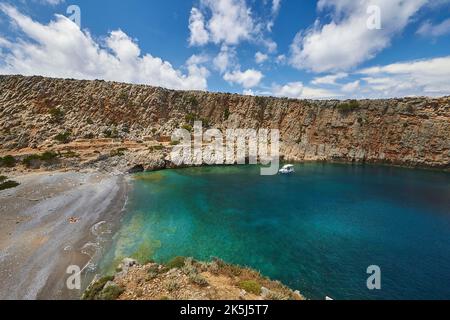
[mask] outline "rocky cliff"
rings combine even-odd
[[[22,154],[70,145],[90,145],[112,142],[120,155],[119,145],[128,145],[130,149],[139,151],[125,158],[125,165],[130,166],[141,164],[144,168],[155,150],[146,143],[150,141],[164,141],[177,127],[191,127],[193,120],[202,120],[206,127],[227,128],[275,128],[280,130],[282,141],[282,155],[288,161],[340,161],[384,163],[450,169],[450,97],[435,98],[404,98],[384,100],[338,101],[318,101],[257,97],[218,93],[173,91],[155,87],[107,82],[52,79],[40,77],[0,76],[0,154]],[[95,151],[97,155],[103,150],[104,146]]]

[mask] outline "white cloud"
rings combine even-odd
[[[243,95],[254,96],[255,96],[255,92],[253,90],[249,89],[245,89],[244,91],[243,89]]]
[[[192,8],[190,17],[189,22],[190,35],[189,42],[191,46],[200,45],[205,45],[209,40],[209,35],[205,28],[205,23],[203,14],[196,8]]]
[[[246,0],[199,0],[199,4],[198,9],[192,7],[189,25],[190,33],[189,41],[191,45],[195,45],[202,46],[208,43],[213,43],[221,46],[225,45],[230,47],[239,45],[242,41],[249,41],[264,46],[271,53],[277,51],[277,45],[273,40],[266,37],[264,33],[266,28],[269,32],[273,25],[281,4],[279,0],[271,3],[270,8],[266,8],[267,0],[263,0],[263,8],[270,14],[257,16],[253,13]]]
[[[447,19],[438,24],[434,25],[429,21],[423,23],[417,31],[417,34],[419,34],[423,36],[429,36],[434,38],[448,34],[450,34],[450,18]]]
[[[202,54],[198,55],[194,54],[187,60],[186,64],[189,65],[197,65],[204,64],[210,61],[210,57],[204,54]]]
[[[39,0],[41,3],[46,4],[53,6],[56,6],[57,5],[65,2],[65,0]]]
[[[270,39],[265,39],[261,38],[260,37],[259,42],[266,47],[269,53],[274,53],[277,49],[277,43]]]
[[[363,75],[362,79],[367,83],[368,96],[373,97],[415,96],[425,95],[426,96],[442,96],[450,94],[450,56],[437,58],[403,62],[363,69],[358,73]]]
[[[360,80],[356,80],[356,81],[348,83],[342,86],[341,90],[344,92],[348,93],[352,93],[359,89],[360,87]]]
[[[412,18],[423,5],[427,3],[427,0],[363,0],[359,1],[347,0],[320,0],[317,5],[319,11],[330,10],[332,20],[326,24],[322,24],[318,19],[312,28],[297,34],[291,46],[291,57],[290,62],[295,68],[311,70],[315,72],[321,72],[347,70],[359,65],[363,62],[372,58],[382,50],[389,46],[392,38],[403,30]],[[382,28],[378,30],[370,30],[367,26],[367,22],[370,16],[367,12],[369,5],[378,5],[381,11]]]
[[[257,52],[255,55],[255,60],[257,64],[260,64],[264,62],[269,58],[267,54],[264,54],[260,52]]]
[[[196,89],[203,90],[207,89],[207,83],[208,69],[192,63],[186,65],[187,73],[177,70],[168,62],[148,54],[142,55],[137,42],[120,30],[113,31],[106,38],[103,45],[96,42],[87,31],[80,30],[77,25],[64,16],[56,15],[56,19],[47,25],[43,25],[20,13],[13,7],[2,4],[0,8],[12,21],[20,32],[13,42],[4,40],[0,42],[0,74],[40,75],[54,77],[85,79],[101,79],[126,82],[147,84],[176,89]]]
[[[278,64],[285,64],[287,59],[286,55],[282,54],[280,55],[278,55],[275,60]]]
[[[274,85],[272,89],[274,95],[280,97],[298,98],[302,95],[304,87],[302,82],[292,82],[282,86],[278,85]]]
[[[214,67],[222,73],[223,73],[230,68],[236,66],[237,64],[236,59],[237,61],[237,56],[236,52],[234,48],[230,48],[227,46],[223,45],[218,55],[213,59],[213,63]]]
[[[279,97],[284,97],[300,99],[325,99],[329,98],[338,97],[339,94],[325,89],[319,88],[308,87],[304,86],[302,82],[291,82],[284,85],[273,84],[272,89],[272,95]]]
[[[279,12],[281,7],[281,0],[274,0],[272,1],[271,14],[271,18],[267,24],[267,27],[266,27],[269,32],[271,32],[275,23],[275,20],[278,15]]]
[[[342,79],[348,77],[348,74],[346,73],[336,73],[338,74],[334,74],[321,77],[317,77],[311,81],[312,84],[317,85],[327,84],[328,85],[336,85],[336,81],[340,79]]]
[[[249,69],[244,72],[243,72],[239,70],[232,72],[228,72],[224,75],[223,79],[231,83],[235,83],[239,84],[245,88],[248,89],[257,86],[261,81],[263,77],[263,74],[259,71],[253,69]]]
[[[250,40],[254,34],[258,31],[253,19],[251,11],[247,6],[245,0],[200,0],[200,8],[204,8],[210,17],[206,23],[204,14],[196,8],[191,9],[190,23],[189,26],[191,32],[190,41],[190,45],[204,45],[210,41],[216,44],[235,45],[244,40]]]
[[[278,14],[278,13],[281,7],[281,0],[273,0],[272,3],[272,13],[275,14],[273,15]]]

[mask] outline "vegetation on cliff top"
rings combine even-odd
[[[277,281],[273,281],[263,276],[258,272],[251,269],[225,263],[219,259],[215,259],[209,263],[197,261],[191,258],[176,257],[165,264],[159,264],[152,262],[142,265],[131,259],[126,259],[117,267],[115,275],[101,278],[91,284],[84,294],[82,299],[91,300],[112,300],[116,299],[125,300],[179,300],[183,299],[192,300],[227,300],[234,299],[253,300],[257,299],[276,300],[300,300],[304,299],[298,292],[294,292]]]
[[[8,155],[4,157],[0,157],[0,167],[4,167],[11,168],[15,166],[16,164],[16,159],[13,157],[9,155]]]
[[[354,111],[360,108],[360,105],[358,101],[356,100],[349,100],[351,101],[341,103],[337,105],[338,110],[343,113],[347,113],[353,111]]]

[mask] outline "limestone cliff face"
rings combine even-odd
[[[313,160],[336,161],[377,162],[450,169],[450,97],[436,98],[409,98],[382,100],[362,100],[348,109],[339,101],[305,101],[289,99],[267,98],[215,93],[174,91],[154,87],[98,81],[61,80],[40,77],[0,76],[0,149],[6,150],[41,147],[50,144],[58,134],[69,132],[69,139],[115,137],[138,142],[156,136],[170,136],[174,129],[196,120],[202,120],[209,127],[215,127],[223,130],[227,128],[280,128],[282,140],[282,154],[286,160],[295,161]]]

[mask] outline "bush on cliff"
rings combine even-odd
[[[345,113],[351,112],[356,110],[360,108],[359,102],[356,100],[350,100],[352,101],[341,103],[337,106],[337,107],[340,112]]]
[[[230,116],[230,112],[229,108],[226,108],[224,111],[224,120],[228,120]]]
[[[155,146],[150,146],[149,149],[149,151],[153,152],[154,151],[159,151],[164,149],[164,146],[162,145],[153,145]]]
[[[69,131],[65,131],[67,132],[62,132],[57,135],[56,135],[54,139],[60,143],[64,144],[68,144],[66,143],[70,142],[70,138],[71,132]]]
[[[45,152],[39,156],[40,160],[45,161],[43,162],[48,162],[53,160],[57,158],[58,156],[58,154],[52,151],[47,151]]]
[[[25,166],[29,168],[32,167],[39,167],[42,161],[43,162],[48,163],[52,162],[58,158],[58,154],[52,151],[47,151],[42,154],[41,155],[37,154],[30,155],[23,159],[22,162]]]
[[[4,157],[0,157],[0,167],[7,167],[11,168],[15,166],[16,162],[15,158],[9,155],[8,155]]]
[[[110,286],[102,290],[97,300],[108,300],[106,301],[113,300],[117,300],[121,294],[125,291],[125,289],[116,285],[112,286]]]
[[[238,286],[242,289],[249,293],[252,293],[256,295],[260,295],[261,293],[261,289],[262,289],[261,285],[257,282],[253,280],[247,280],[239,282]]]
[[[115,280],[113,276],[105,276],[97,281],[90,285],[86,291],[84,293],[82,297],[83,300],[98,300],[99,296],[107,282]]]
[[[178,269],[182,268],[185,264],[186,257],[176,257],[172,259],[166,264],[166,266],[168,269],[172,269],[176,268]]]
[[[119,133],[118,133],[117,129],[107,129],[103,131],[103,135],[106,137],[104,138],[115,139],[119,137]]]
[[[125,155],[125,152],[129,149],[125,148],[118,148],[120,149],[112,150],[110,152],[110,157],[121,157]]]
[[[55,123],[59,123],[63,120],[64,116],[64,112],[57,108],[51,108],[49,111],[49,113],[51,117],[51,122]]]
[[[191,125],[187,124],[188,125],[184,125],[183,124],[182,129],[188,130],[187,131],[191,132],[193,131],[193,127]]]

